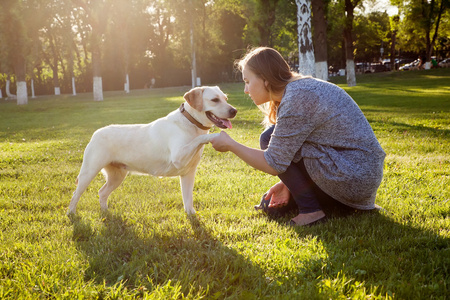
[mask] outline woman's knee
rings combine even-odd
[[[274,130],[275,125],[272,125],[269,127],[264,131],[262,133],[260,136],[260,147],[262,150],[266,150],[268,147],[271,137],[272,134]]]

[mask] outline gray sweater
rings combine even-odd
[[[344,90],[331,83],[312,78],[305,78],[290,83],[287,85],[277,113],[277,122],[269,146],[264,155],[268,164],[280,173],[284,172],[292,162],[298,162],[303,159],[308,173],[314,182],[325,192],[337,200],[349,206],[362,210],[373,209],[377,190],[382,180],[385,154],[367,120],[358,106]]]

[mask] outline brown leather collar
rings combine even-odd
[[[193,124],[197,126],[199,128],[203,130],[207,130],[211,129],[211,127],[207,127],[202,125],[201,123],[196,120],[186,111],[184,107],[184,103],[182,103],[179,109],[182,114]]]

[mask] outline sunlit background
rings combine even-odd
[[[8,79],[12,81],[10,93],[14,93],[17,70],[16,61],[25,61],[24,69],[27,83],[32,80],[36,95],[53,94],[56,86],[60,87],[60,93],[72,93],[72,80],[76,85],[78,92],[92,92],[92,81],[95,76],[103,77],[103,90],[123,90],[126,83],[132,89],[186,85],[190,85],[193,52],[196,60],[197,74],[203,84],[240,80],[240,76],[233,71],[233,61],[241,56],[249,46],[267,45],[278,49],[294,68],[298,59],[297,4],[292,0],[91,0],[2,0],[0,12],[0,86],[3,90]],[[425,32],[413,22],[419,22],[422,16],[410,17],[409,3],[421,1],[384,1],[362,0],[356,8],[353,30],[355,62],[377,62],[390,57],[389,49],[393,30],[397,30],[395,56],[415,59],[425,51]],[[344,1],[331,0],[326,11],[328,54],[328,65],[336,70],[345,68],[345,54],[343,49]],[[449,9],[447,7],[442,15],[438,36],[435,41],[434,54],[442,59],[449,55],[450,43]],[[393,27],[392,19],[399,11],[401,15],[400,22]],[[436,7],[443,1],[436,1]],[[380,54],[381,48],[387,50]]]

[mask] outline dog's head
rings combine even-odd
[[[196,87],[185,93],[184,98],[190,107],[194,108],[193,117],[206,126],[210,126],[214,125],[220,128],[224,129],[233,127],[229,119],[233,119],[236,115],[237,111],[234,107],[227,103],[227,96],[221,91],[219,87],[215,86],[216,87]]]

